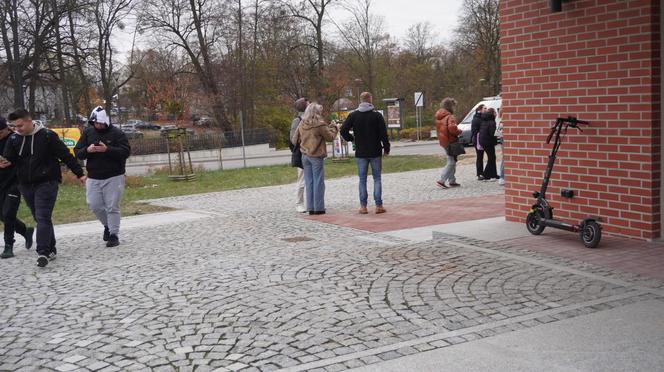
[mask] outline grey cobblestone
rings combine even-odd
[[[296,214],[292,204],[293,185],[171,198],[155,202],[161,205],[205,211],[211,217],[199,220],[145,228],[139,235],[129,230],[122,235],[122,244],[117,250],[100,249],[100,236],[82,235],[59,240],[59,259],[43,270],[36,270],[32,254],[20,252],[15,259],[0,262],[0,269],[6,276],[0,306],[0,344],[3,348],[1,371],[23,368],[56,370],[65,364],[92,370],[114,369],[125,370],[175,369],[180,370],[271,370],[329,359],[406,342],[413,346],[394,346],[398,350],[329,365],[346,368],[410,354],[608,308],[617,304],[602,304],[579,311],[567,311],[529,321],[424,343],[417,340],[434,335],[521,316],[627,293],[629,288],[581,276],[456,247],[439,240],[414,244],[391,237],[374,241],[363,239],[369,233],[311,221]],[[397,204],[500,192],[495,183],[442,191],[434,186],[438,170],[383,175],[386,208]],[[355,209],[356,178],[328,181],[328,205],[330,210]],[[521,251],[515,253],[641,284],[645,281],[595,267],[582,267],[572,261]],[[510,247],[478,241],[466,242],[511,253]],[[459,168],[460,183],[474,179],[472,169]],[[282,239],[297,235],[314,239],[290,244]],[[620,300],[626,303],[644,298]]]

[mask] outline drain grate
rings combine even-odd
[[[284,238],[281,240],[288,242],[293,243],[309,241],[315,240],[314,239],[304,236],[298,236],[296,237]]]

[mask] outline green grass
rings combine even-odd
[[[273,166],[206,172],[198,172],[196,180],[191,182],[175,182],[169,180],[167,174],[161,173],[143,177],[127,177],[127,184],[122,205],[123,216],[137,215],[168,210],[167,208],[149,205],[137,202],[142,200],[184,195],[248,188],[278,185],[296,182],[296,171],[288,165]],[[54,223],[59,224],[95,220],[94,215],[88,210],[85,200],[85,190],[75,182],[70,173],[61,187],[53,216]],[[441,168],[445,161],[438,156],[391,156],[384,159],[383,173],[393,173],[424,169]],[[329,158],[325,165],[325,177],[329,179],[356,175],[357,171],[354,158],[347,162],[333,162]],[[28,223],[35,224],[27,208],[23,202],[19,211],[19,218]]]

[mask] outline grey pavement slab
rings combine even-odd
[[[478,371],[508,371],[512,372],[541,371],[596,371],[600,372],[619,371],[664,371],[664,301],[651,300],[594,313],[496,336],[408,356],[355,369],[354,372],[377,372],[416,371],[420,372],[459,371],[467,372]]]
[[[417,242],[431,240],[434,232],[494,242],[530,236],[523,223],[507,222],[504,217],[495,217],[497,218],[482,219],[446,224],[428,226],[409,229],[397,230],[389,232],[383,233],[385,235]]]

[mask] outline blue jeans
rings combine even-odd
[[[501,145],[501,148],[503,152],[499,169],[499,178],[503,179],[504,181],[504,147],[505,146]]]
[[[361,206],[366,207],[368,202],[367,181],[369,163],[371,166],[374,183],[373,195],[376,206],[382,206],[382,182],[381,178],[382,164],[382,157],[376,157],[372,158],[357,158],[359,181],[359,194]]]
[[[52,214],[58,194],[59,186],[58,181],[49,181],[38,184],[19,185],[19,189],[25,200],[37,224],[36,240],[37,246],[36,250],[38,254],[47,256],[51,253],[56,253],[56,242],[52,220]]]
[[[440,178],[440,182],[445,183],[447,180],[451,183],[456,183],[455,173],[456,171],[456,161],[457,161],[456,157],[447,155],[448,160],[446,166],[443,168],[442,173]]]
[[[325,206],[324,197],[325,193],[324,172],[324,158],[314,157],[310,157],[303,154],[302,158],[305,182],[306,198],[306,202],[307,210],[310,211],[320,212],[325,211]]]

